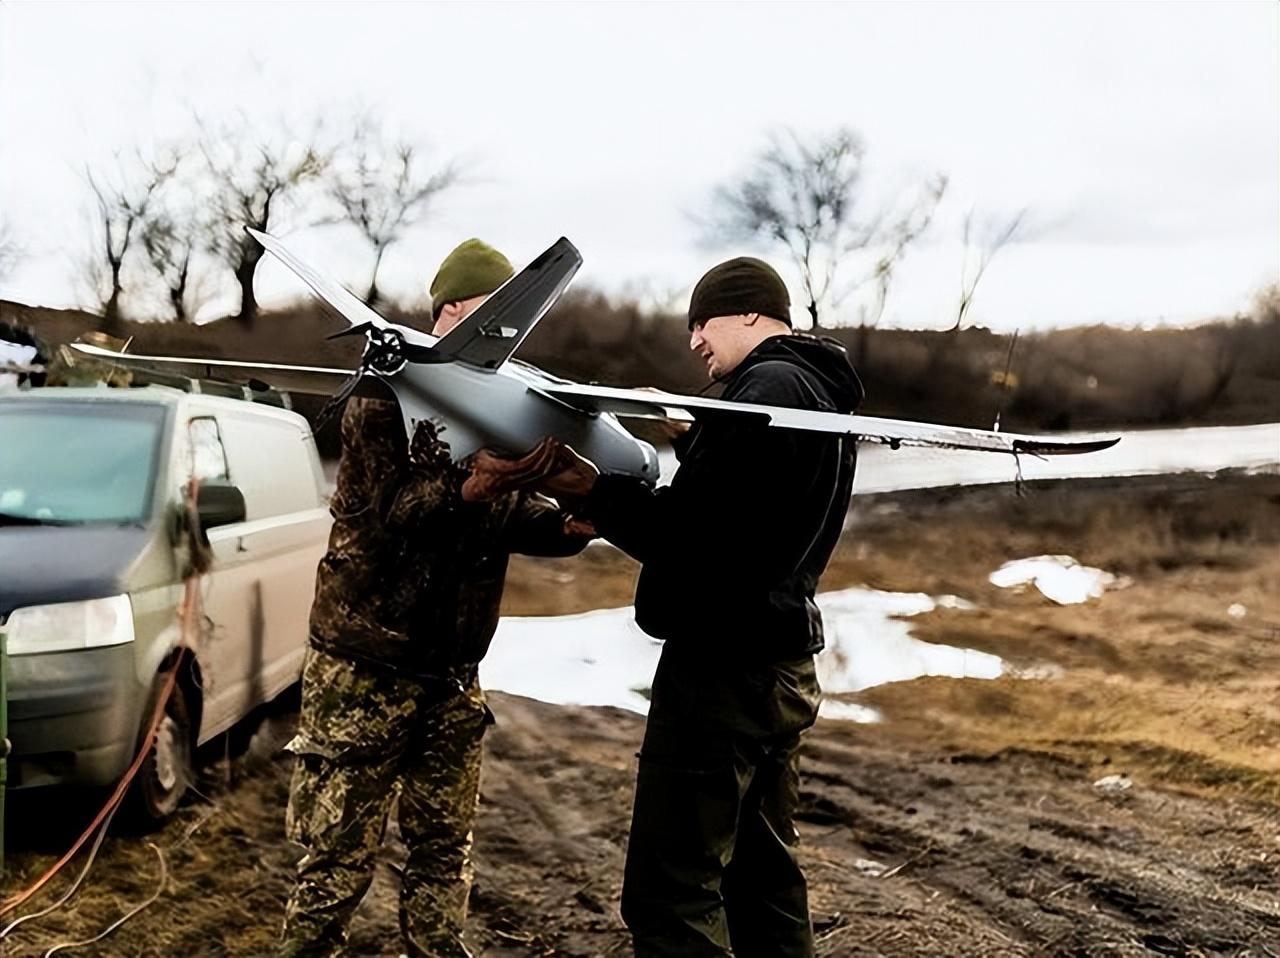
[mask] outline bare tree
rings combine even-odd
[[[426,169],[419,147],[405,141],[389,142],[375,120],[365,116],[357,122],[349,146],[337,153],[329,169],[326,190],[342,211],[341,219],[355,225],[374,248],[374,260],[365,301],[373,305],[378,299],[377,275],[384,253],[421,217],[434,197],[456,183],[459,175],[455,165],[447,163],[434,170]]]
[[[16,237],[8,220],[0,215],[0,281],[7,279],[25,257],[26,249]]]
[[[95,201],[94,220],[96,232],[89,265],[90,273],[106,325],[109,329],[117,327],[121,320],[120,300],[123,290],[123,270],[126,259],[157,192],[173,173],[177,164],[172,156],[147,161],[139,153],[133,161],[126,162],[117,157],[114,171],[96,173],[86,166],[86,177]]]
[[[925,184],[916,200],[907,204],[886,230],[885,245],[868,274],[855,284],[854,289],[868,282],[874,283],[874,301],[869,311],[864,304],[860,309],[860,320],[855,343],[857,364],[861,366],[869,362],[871,329],[877,326],[884,313],[896,266],[901,262],[909,248],[929,226],[948,185],[948,178],[943,174],[937,174],[930,183]]]
[[[926,227],[946,188],[946,178],[939,175],[921,198],[896,216],[881,210],[862,215],[865,148],[859,136],[850,129],[843,128],[805,140],[793,132],[771,136],[769,145],[757,156],[751,169],[738,182],[715,190],[710,228],[715,239],[730,241],[764,241],[785,248],[800,274],[812,326],[820,329],[820,307],[836,303],[855,288],[874,278],[886,296],[894,264]],[[871,256],[876,266],[851,288],[841,288],[836,277],[851,255]]]
[[[861,325],[875,327],[883,315],[895,269],[904,257],[907,250],[928,228],[948,185],[948,178],[943,174],[938,174],[923,187],[919,197],[904,208],[885,231],[885,245],[867,277],[860,282],[874,282],[875,290],[874,308],[869,312],[863,312]]]
[[[192,213],[176,215],[165,208],[149,216],[142,226],[140,237],[143,250],[166,292],[173,321],[188,322],[194,317],[190,301],[192,291],[191,276],[192,261],[207,230],[207,226],[199,222]]]
[[[265,232],[276,226],[285,206],[294,199],[298,189],[324,172],[330,156],[318,145],[318,133],[303,143],[283,134],[276,138],[256,137],[244,126],[215,135],[197,121],[201,131],[199,147],[212,181],[208,249],[232,271],[241,294],[237,319],[250,327],[259,313],[253,285],[255,269],[265,250],[243,230],[246,225]]]
[[[1023,208],[1006,220],[994,219],[981,224],[976,223],[974,211],[972,207],[963,220],[962,234],[964,246],[961,273],[960,293],[956,317],[952,330],[956,333],[960,330],[972,304],[977,286],[993,258],[1005,246],[1012,241],[1024,224],[1028,210]]]

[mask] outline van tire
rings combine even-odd
[[[155,742],[143,761],[125,798],[123,811],[127,824],[138,830],[149,831],[157,829],[173,816],[194,779],[193,769],[194,736],[191,725],[190,712],[183,687],[179,684],[174,687],[166,706],[165,714],[157,730]],[[161,675],[154,686],[139,734],[139,746],[144,739],[153,713],[154,705],[164,688],[165,676]]]

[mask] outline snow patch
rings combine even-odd
[[[826,648],[817,658],[818,674],[823,689],[829,693],[853,692],[874,686],[926,676],[993,679],[1004,673],[1004,663],[998,656],[974,650],[926,642],[911,636],[910,624],[901,620],[941,608],[973,608],[953,595],[935,598],[922,593],[895,593],[862,588],[853,588],[817,596],[825,626]]]
[[[842,721],[847,721],[864,724],[871,724],[881,722],[884,716],[877,709],[856,703],[832,698],[824,698],[820,705],[819,712],[819,718]]]
[[[634,608],[627,607],[563,616],[539,617],[502,617],[491,649],[480,668],[483,686],[558,704],[613,706],[647,714],[648,698],[642,691],[650,688],[662,645],[642,632],[634,620]]]
[[[1106,590],[1128,587],[1132,581],[1102,570],[1081,565],[1075,558],[1063,555],[1045,555],[1007,562],[989,576],[989,582],[1000,588],[1022,588],[1031,584],[1052,601],[1062,605],[1082,603],[1102,596]]]
[[[484,686],[559,704],[615,706],[644,714],[648,708],[648,696],[662,644],[646,636],[634,622],[634,608],[627,607],[565,616],[503,618],[480,673]],[[924,642],[911,636],[909,624],[901,620],[939,608],[972,609],[972,604],[953,596],[932,597],[922,593],[896,593],[860,588],[821,594],[816,598],[823,614],[827,648],[817,658],[818,675],[824,691],[831,695],[855,692],[877,685],[927,676],[993,679],[1008,671],[999,657],[978,651]],[[882,718],[877,710],[848,701],[825,699],[819,712],[822,717],[858,722],[875,722]]]

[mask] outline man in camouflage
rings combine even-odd
[[[403,871],[399,916],[404,948],[411,956],[468,956],[461,938],[471,880],[469,853],[479,785],[482,733],[491,720],[476,674],[496,627],[509,553],[573,555],[587,542],[548,499],[524,490],[481,503],[464,502],[460,489],[467,472],[451,462],[447,448],[428,423],[409,442],[395,402],[358,398],[350,400],[342,421],[342,457],[331,507],[334,519],[328,551],[319,566],[298,736],[288,746],[297,755],[287,815],[288,836],[306,849],[287,908],[280,954],[290,956],[342,954],[349,921],[370,883],[392,800],[398,795],[398,824],[409,854]],[[435,335],[444,335],[514,272],[504,256],[477,240],[469,240],[447,256],[431,286]]]

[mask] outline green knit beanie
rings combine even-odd
[[[737,257],[715,266],[702,277],[694,288],[690,302],[688,317],[690,329],[715,317],[758,313],[791,325],[789,293],[784,282],[776,271],[764,261],[751,257]]]
[[[428,288],[432,299],[433,315],[437,316],[444,305],[492,293],[515,273],[513,266],[503,254],[480,240],[473,238],[465,241],[448,254]]]

